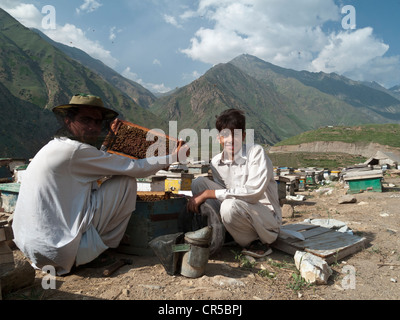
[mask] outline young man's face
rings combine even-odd
[[[223,148],[223,152],[230,158],[231,158],[242,149],[242,145],[245,138],[245,132],[239,129],[237,129],[233,130],[233,132],[229,129],[223,129],[219,134],[219,142],[222,146]]]
[[[81,142],[91,144],[95,144],[100,135],[102,129],[102,125],[103,117],[102,112],[98,109],[91,107],[84,107],[79,109],[78,113],[73,119],[69,118],[65,119],[66,124],[71,133]]]

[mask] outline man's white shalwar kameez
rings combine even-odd
[[[201,213],[205,212],[208,217],[208,224],[213,226],[213,237],[209,251],[216,252],[223,246],[225,228],[239,245],[245,247],[258,238],[263,243],[269,244],[275,241],[280,230],[282,217],[277,188],[277,184],[274,178],[272,164],[261,145],[254,145],[250,147],[244,145],[242,149],[236,154],[233,161],[225,160],[222,152],[214,157],[211,162],[213,181],[207,178],[199,177],[192,182],[192,191],[194,195],[199,194],[205,190],[210,189],[215,190],[216,199],[209,199],[200,206]]]
[[[36,268],[42,268],[47,265],[55,266],[58,275],[69,273],[74,264],[78,266],[90,262],[108,248],[117,247],[123,236],[132,213],[135,209],[137,190],[136,178],[145,177],[153,174],[172,163],[172,156],[152,158],[150,160],[158,159],[149,164],[149,159],[135,160],[102,151],[92,146],[66,138],[55,138],[40,150],[29,165],[22,181],[14,214],[13,229],[15,243]],[[105,176],[114,176],[99,187],[97,181]]]

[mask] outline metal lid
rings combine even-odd
[[[186,233],[185,236],[185,241],[186,241],[191,244],[204,245],[208,245],[210,241],[212,233],[212,227],[208,226],[203,228],[196,231]]]

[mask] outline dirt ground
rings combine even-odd
[[[354,195],[357,201],[353,203],[339,204],[338,199],[346,193],[347,189],[342,183],[336,182],[311,190],[295,193],[306,196],[304,201],[291,201],[294,211],[294,217],[283,217],[283,224],[301,222],[307,218],[328,218],[343,221],[352,229],[355,235],[366,238],[365,248],[330,265],[333,271],[327,285],[309,285],[297,276],[298,272],[294,264],[293,256],[275,249],[269,257],[252,262],[246,261],[240,254],[240,248],[233,244],[225,246],[221,253],[210,258],[204,275],[194,279],[179,275],[171,276],[167,274],[157,257],[147,257],[122,254],[115,250],[108,250],[103,259],[99,259],[98,264],[79,267],[66,276],[56,277],[56,289],[43,289],[44,273],[37,271],[34,285],[3,297],[4,300],[36,299],[47,300],[193,300],[201,301],[210,300],[391,300],[400,299],[400,175],[387,172],[384,178],[384,193],[366,192]],[[111,262],[120,258],[131,258],[132,264],[123,266],[108,277],[103,276],[103,272]],[[349,277],[350,273],[344,270],[354,270],[353,277]],[[18,249],[13,254],[18,255]]]

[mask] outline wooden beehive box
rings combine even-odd
[[[143,159],[149,156],[164,156],[170,154],[175,147],[176,147],[177,139],[164,134],[157,131],[146,128],[124,120],[121,120],[121,125],[113,138],[109,135],[106,139],[107,147],[107,152],[123,155],[135,159]]]
[[[164,235],[177,233],[179,230],[179,225],[178,220],[179,216],[185,208],[187,203],[186,197],[172,194],[171,192],[154,192],[138,192],[136,205],[136,209],[132,214],[125,232],[126,236],[126,240],[119,246],[118,251],[123,253],[144,256],[153,256],[154,254],[148,243],[155,238]]]
[[[382,192],[382,184],[381,182],[383,178],[383,170],[371,170],[369,171],[363,171],[348,173],[344,176],[344,180],[349,184],[349,190],[346,192],[350,194],[359,193],[365,191]]]

